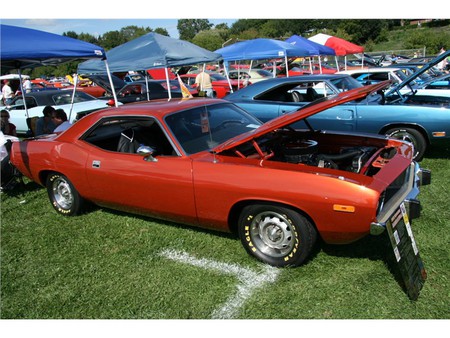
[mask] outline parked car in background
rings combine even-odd
[[[261,69],[251,69],[251,70],[243,68],[243,69],[236,70],[232,70],[228,71],[228,77],[233,80],[237,80],[242,81],[246,84],[251,84],[272,78],[273,78],[273,75],[269,71]]]
[[[442,59],[450,55],[450,52],[446,52],[427,64],[425,64],[413,73],[409,72],[405,72],[400,68],[387,67],[377,68],[373,68],[366,70],[353,70],[339,73],[348,74],[364,84],[376,83],[385,79],[393,80],[393,84],[389,92],[390,100],[401,100],[404,104],[425,105],[434,105],[446,107],[450,106],[450,91],[446,90],[428,90],[417,83],[417,79],[429,70]]]
[[[16,125],[18,134],[26,134],[29,129],[27,122],[27,118],[43,116],[43,108],[48,105],[52,106],[56,109],[63,109],[66,113],[70,122],[73,122],[94,111],[108,107],[106,100],[101,100],[82,92],[76,91],[74,96],[73,107],[71,112],[72,91],[58,90],[44,90],[46,91],[33,92],[26,94],[25,97],[21,96],[17,96],[13,99],[12,104],[6,107],[10,114],[10,122]]]
[[[213,89],[213,95],[218,98],[222,98],[231,92],[232,87],[233,92],[239,89],[244,87],[243,81],[233,80],[230,79],[229,83],[226,77],[216,73],[209,73],[212,81]],[[181,80],[188,86],[192,86],[192,87],[196,88],[195,81],[197,74],[193,73],[189,73],[180,75]],[[231,83],[231,89],[230,87],[230,82]]]
[[[349,132],[356,132],[373,133],[410,141],[414,146],[416,159],[420,160],[430,145],[444,143],[450,141],[450,106],[411,105],[400,100],[394,95],[372,95],[363,100],[349,102],[315,115],[308,119],[309,123],[316,129]],[[268,121],[282,115],[288,114],[318,99],[335,95],[341,92],[360,87],[360,83],[347,74],[330,74],[328,75],[315,75],[272,79],[254,84],[227,96],[226,99],[236,104],[264,122]],[[305,124],[299,124],[298,128],[306,128]]]
[[[410,220],[420,215],[420,204],[417,197],[421,183],[428,184],[430,176],[414,162],[412,145],[386,137],[325,132],[311,128],[303,131],[292,130],[289,125],[348,101],[363,100],[370,92],[382,88],[376,85],[350,91],[314,103],[292,114],[285,115],[265,125],[230,102],[214,99],[175,100],[133,104],[88,115],[62,134],[13,143],[10,160],[25,176],[47,188],[49,199],[56,212],[64,217],[79,214],[87,201],[106,207],[195,226],[239,234],[242,244],[249,254],[268,264],[279,267],[300,265],[308,258],[319,236],[326,243],[346,245],[370,234],[377,235],[383,232],[390,219],[401,209]]]
[[[168,98],[169,96],[168,92],[161,83],[157,80],[148,80],[147,82],[143,81],[135,81],[126,85],[120,90],[116,94],[118,101],[122,103],[127,103],[159,99]],[[181,91],[176,92],[172,92],[172,97],[182,97]]]
[[[450,90],[450,74],[446,74],[438,77],[431,78],[420,85],[425,89],[434,90]]]
[[[373,84],[388,80],[392,81],[393,84],[401,82],[407,78],[407,76],[400,68],[392,67],[377,67],[379,68],[355,69],[344,71],[340,71],[339,74],[347,74],[351,76],[359,82],[364,85]]]

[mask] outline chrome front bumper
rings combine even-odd
[[[431,184],[431,171],[429,170],[420,168],[419,163],[413,162],[409,171],[409,176],[405,185],[387,204],[382,212],[378,216],[378,222],[372,222],[370,228],[370,235],[379,235],[385,231],[387,222],[399,207],[401,203],[404,203],[410,220],[420,217],[421,207],[420,201],[417,198],[420,191],[418,187]]]

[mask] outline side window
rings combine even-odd
[[[11,107],[11,110],[20,110],[25,109],[25,106],[24,101],[22,96],[16,98]],[[38,105],[34,97],[30,97],[28,96],[27,95],[26,100],[27,109],[33,108],[38,106]]]
[[[150,146],[154,151],[153,156],[163,155],[168,156],[178,155],[168,137],[156,120],[144,117],[140,118],[103,118],[93,129],[81,137],[82,140],[102,149],[115,152],[124,153],[137,153],[137,149],[141,146]]]

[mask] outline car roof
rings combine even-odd
[[[344,71],[340,71],[339,74],[349,74],[368,73],[372,73],[387,72],[391,72],[399,70],[399,68],[395,67],[373,67],[375,68],[360,69],[356,69]]]
[[[234,98],[247,96],[249,92],[253,92],[253,90],[257,90],[263,88],[268,88],[272,86],[287,83],[303,82],[314,81],[325,81],[334,79],[347,78],[352,77],[348,74],[316,74],[314,75],[305,75],[286,77],[280,77],[272,78],[262,81],[254,83],[246,87],[228,95],[227,98]]]

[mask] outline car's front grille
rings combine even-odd
[[[380,196],[377,213],[377,218],[378,222],[384,222],[390,214],[390,213],[394,211],[406,197],[411,189],[414,183],[414,175],[413,165],[411,165],[398,176],[386,189]]]

